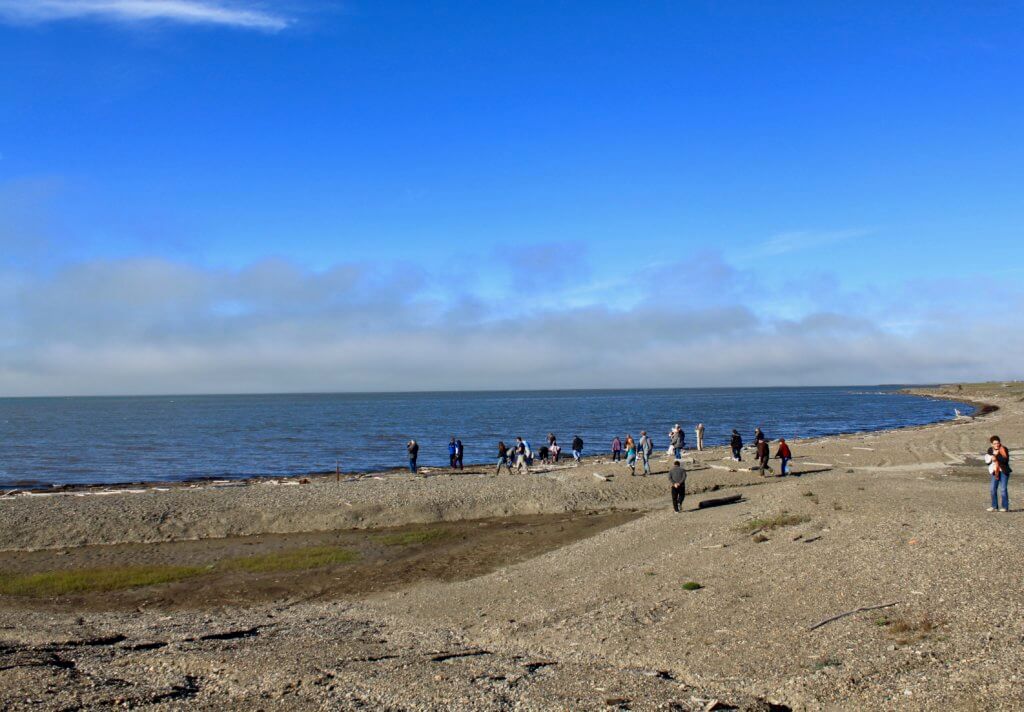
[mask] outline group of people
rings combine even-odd
[[[518,436],[515,443],[510,447],[500,440],[497,449],[497,474],[504,468],[511,473],[514,467],[518,472],[529,472],[529,467],[535,463],[535,454],[529,442]],[[536,451],[536,459],[545,464],[553,464],[559,462],[562,450],[554,433],[548,433],[547,444]],[[452,470],[464,470],[464,448],[462,440],[453,435],[448,443],[449,465]],[[419,443],[414,439],[410,439],[407,443],[408,465],[410,472],[415,475],[418,471]],[[571,444],[571,450],[574,461],[578,464],[582,457],[584,443],[580,435],[575,435]]]
[[[554,433],[548,433],[545,445],[534,451],[529,442],[518,436],[510,448],[502,440],[498,443],[496,472],[500,473],[503,468],[510,471],[528,472],[536,459],[545,464],[554,464],[560,461],[562,450]],[[645,476],[651,474],[650,461],[655,450],[654,439],[645,431],[641,431],[638,441],[629,433],[624,440],[617,435],[611,442],[612,461],[625,461],[634,477],[639,463]],[[668,455],[679,461],[686,446],[685,433],[678,422],[668,433],[669,444]],[[770,452],[767,439],[759,426],[755,431],[756,452],[762,476],[771,471],[768,463]],[[452,470],[464,470],[464,445],[460,438],[452,435],[448,445],[449,465]],[[415,475],[418,471],[419,443],[412,439],[407,442],[409,470]],[[780,439],[775,457],[781,460],[781,474],[787,474],[787,464],[793,456],[784,439]],[[730,444],[734,461],[742,461],[743,440],[738,431],[733,428]],[[576,434],[572,439],[571,451],[574,462],[578,464],[582,458],[584,445],[582,437]],[[705,426],[701,422],[695,427],[697,451],[703,450]]]
[[[984,459],[992,476],[990,485],[991,505],[987,511],[1009,512],[1008,479],[1011,472],[1009,452],[998,436],[993,435]],[[654,441],[646,431],[641,431],[639,441],[635,440],[631,434],[627,434],[624,441],[617,436],[611,442],[612,461],[625,460],[632,476],[636,476],[636,468],[639,460],[644,475],[651,475],[650,461],[655,449]],[[677,423],[669,433],[669,454],[675,459],[668,475],[672,488],[673,509],[678,512],[685,497],[686,472],[681,463],[682,453],[685,447],[685,433]],[[534,453],[528,441],[518,436],[510,449],[502,440],[498,442],[496,475],[504,469],[511,474],[514,470],[526,474],[534,463]],[[772,473],[769,463],[771,452],[769,442],[761,428],[757,427],[754,434],[756,458],[761,476]],[[547,445],[540,448],[537,455],[541,462],[548,464],[558,463],[562,451],[554,433],[548,433]],[[448,446],[450,468],[463,470],[464,450],[462,440],[452,435]],[[788,475],[788,465],[794,455],[784,438],[779,438],[775,457],[781,461],[780,472],[782,476]],[[729,441],[733,459],[738,462],[742,461],[743,438],[734,428]],[[412,438],[407,444],[410,472],[416,475],[418,468],[419,443]],[[570,446],[574,462],[579,463],[583,453],[584,441],[579,435],[575,435]],[[701,423],[696,426],[697,450],[703,450],[705,426]]]

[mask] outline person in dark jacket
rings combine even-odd
[[[766,471],[771,472],[769,465],[770,453],[770,448],[767,440],[762,438],[756,441],[756,455],[759,463],[760,475],[764,478],[766,475]]]
[[[733,459],[738,462],[742,460],[741,455],[742,446],[743,446],[742,438],[737,430],[733,428],[730,444]]]
[[[463,466],[464,448],[461,439],[456,439],[456,463],[457,469],[462,470]]]
[[[584,442],[580,436],[576,435],[573,439],[571,444],[574,461],[579,464],[581,458],[584,445]]]
[[[407,444],[407,449],[409,460],[409,469],[412,474],[417,474],[417,463],[419,447],[417,442],[413,439],[410,439]]]
[[[501,468],[504,466],[508,473],[512,475],[512,471],[508,461],[508,449],[503,441],[499,441],[498,446],[498,458],[496,472],[498,476],[501,472]]]
[[[766,440],[766,437],[759,425],[755,430],[755,443],[756,443],[762,440]]]
[[[687,474],[680,461],[676,460],[668,473],[668,478],[671,483],[671,492],[673,508],[676,513],[680,512],[682,504],[685,498],[685,486]]]
[[[792,453],[784,438],[780,438],[776,457],[780,459],[781,463],[780,468],[780,472],[781,476],[786,476],[788,473],[787,468],[789,463],[792,458]]]
[[[1010,464],[1010,454],[1007,448],[1003,445],[999,436],[993,435],[990,439],[990,446],[985,456],[985,461],[988,465],[991,478],[990,492],[991,496],[991,506],[987,511],[1009,512],[1008,485],[1009,477],[1012,472]],[[997,496],[1001,493],[1001,507]]]

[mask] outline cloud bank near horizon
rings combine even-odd
[[[558,295],[579,290],[567,276],[527,287],[523,294],[483,297],[471,287],[443,294],[436,287],[441,278],[410,264],[345,263],[310,271],[286,260],[268,259],[237,269],[206,268],[162,258],[91,260],[40,273],[0,268],[0,395],[52,395],[574,388],[799,385],[929,382],[1022,376],[1021,367],[1008,356],[1024,349],[1019,323],[1002,325],[997,342],[992,329],[961,297],[917,284],[909,286],[928,311],[910,312],[903,294],[873,305],[846,294],[813,284],[804,286],[818,303],[797,317],[781,317],[771,305],[778,295],[751,275],[708,254],[684,282],[667,277],[679,271],[670,264],[649,279],[628,304],[616,306],[598,293],[587,303],[569,303]],[[1019,322],[1022,294],[1012,293],[1005,313]],[[899,308],[897,327],[889,327],[876,315]],[[758,294],[760,307],[750,303],[750,294]]]
[[[0,21],[22,24],[32,24],[81,19],[95,19],[122,22],[148,22],[157,21],[228,26],[238,28],[276,31],[284,29],[292,23],[286,17],[238,2],[223,2],[208,0],[0,0]]]

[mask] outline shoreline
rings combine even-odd
[[[630,477],[624,461],[612,462],[609,455],[586,457],[580,465],[534,467],[529,474],[494,476],[494,465],[474,466],[459,472],[444,469],[411,477],[407,470],[343,477],[308,476],[169,485],[163,483],[115,488],[105,486],[36,493],[15,492],[0,497],[0,550],[61,548],[97,544],[141,543],[346,529],[364,529],[433,522],[573,511],[599,511],[619,507],[647,510],[663,506],[663,477],[672,462],[663,451],[652,456],[652,477]],[[899,463],[906,455],[875,457],[874,441],[894,440],[979,422],[970,418],[884,430],[789,441],[795,455],[791,469],[796,477]],[[754,470],[749,455],[742,463],[733,462],[726,446],[686,451],[684,459],[690,475],[686,491],[691,494],[770,483]],[[942,451],[933,460],[946,463],[955,455]],[[915,453],[908,464],[925,462]]]
[[[285,484],[305,484],[304,480],[330,480],[339,476],[333,471],[326,470],[284,475],[264,475],[229,477],[199,477],[176,480],[135,480],[107,483],[40,484],[29,486],[8,485],[0,483],[0,500],[6,498],[93,494],[103,495],[136,490],[160,490],[164,488],[179,488],[190,489],[214,487],[240,487],[276,481]],[[914,386],[893,391],[899,395],[947,401],[972,407],[975,411],[965,417],[973,419],[983,417],[997,411],[999,407],[988,403],[936,392],[950,386],[939,385],[923,387]],[[931,427],[958,421],[955,416],[927,423],[854,431],[839,431],[816,435],[810,438],[790,438],[791,442],[805,442],[820,439],[876,433],[897,432],[902,430]],[[397,477],[410,475],[407,467],[396,466],[387,469],[349,470],[340,473],[340,482],[352,482],[374,477]],[[457,471],[443,465],[433,466],[425,465],[417,468],[428,476],[455,475]],[[494,468],[494,462],[471,462],[466,465],[465,474],[474,474]],[[584,455],[579,466],[590,463],[599,464],[610,458],[609,453],[598,455]],[[571,452],[563,451],[563,458],[551,468],[573,467]],[[705,446],[704,451],[727,448],[726,444]],[[548,466],[535,465],[531,468],[539,472],[548,471]],[[695,448],[686,447],[683,455],[698,452]],[[663,458],[665,451],[655,452],[654,457]],[[778,442],[776,437],[768,442]],[[751,446],[744,444],[744,451]]]

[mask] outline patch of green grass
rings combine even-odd
[[[315,546],[288,550],[275,553],[236,558],[225,561],[221,566],[229,570],[239,570],[254,573],[304,570],[354,562],[359,558],[358,553],[344,548],[332,546]]]
[[[379,540],[384,544],[388,546],[410,546],[430,543],[444,539],[451,536],[451,531],[441,528],[439,529],[429,529],[399,533],[381,536]]]
[[[802,515],[783,513],[771,517],[754,519],[743,524],[740,529],[749,533],[761,530],[769,530],[787,526],[791,526],[808,522],[811,518],[807,515]]]
[[[0,575],[0,594],[42,597],[82,593],[120,590],[173,582],[190,578],[209,572],[209,568],[185,566],[131,566],[70,570],[14,575]]]
[[[694,591],[702,589],[703,585],[697,582],[689,581],[682,585],[683,590],[690,591]]]

